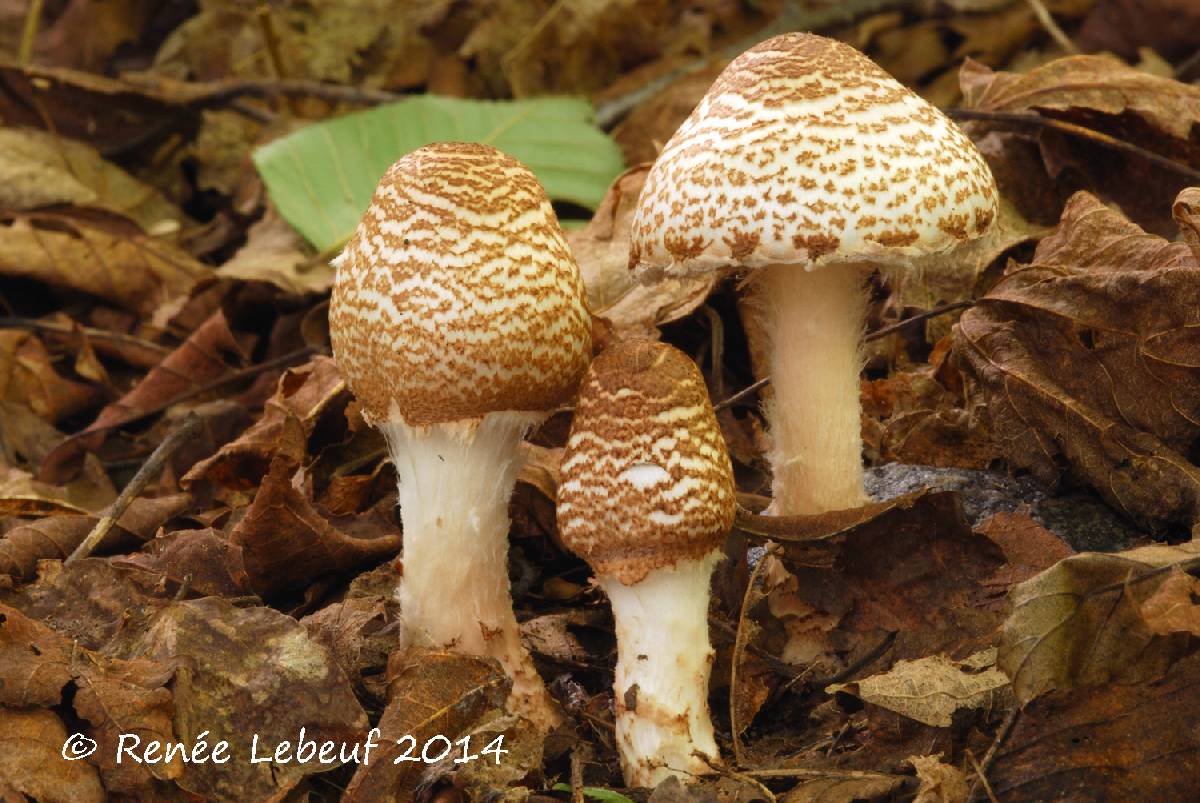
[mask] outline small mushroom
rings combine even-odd
[[[556,516],[564,543],[588,562],[611,602],[619,650],[615,680],[616,738],[625,780],[631,786],[654,786],[673,774],[686,781],[709,771],[718,758],[707,702],[712,656],[708,628],[710,578],[736,509],[731,464],[700,372],[688,357],[666,344],[640,339],[616,342],[593,362],[584,380],[561,467]]]
[[[792,515],[855,507],[865,502],[859,396],[867,279],[872,268],[912,269],[915,257],[945,252],[986,232],[997,213],[998,195],[989,167],[955,123],[845,43],[805,33],[790,33],[762,42],[733,60],[665,146],[646,179],[632,222],[630,266],[636,273],[681,275],[728,268],[756,269],[750,284],[767,348],[773,399],[765,407],[772,442],[774,514]]]
[[[579,272],[543,188],[522,164],[492,148],[476,144],[442,143],[424,147],[398,160],[382,178],[367,212],[341,255],[330,308],[330,331],[335,357],[348,387],[358,397],[364,419],[384,433],[398,475],[403,537],[403,576],[398,590],[406,642],[497,658],[514,681],[508,706],[546,729],[559,718],[518,635],[507,572],[508,503],[521,464],[519,448],[525,434],[573,396],[590,357],[590,322]]]

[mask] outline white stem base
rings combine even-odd
[[[707,702],[713,654],[709,638],[708,613],[710,578],[720,553],[714,553],[702,559],[680,561],[676,566],[651,571],[641,582],[627,587],[614,578],[600,577],[599,581],[611,600],[619,652],[614,686],[616,710],[616,739],[625,780],[630,787],[653,787],[673,774],[686,782],[713,772],[709,764],[719,761]]]
[[[405,643],[497,658],[513,682],[508,708],[547,730],[560,720],[527,651],[522,644],[512,606],[507,567],[509,518],[508,504],[522,463],[519,446],[527,431],[545,416],[528,413],[492,413],[477,425],[461,423],[412,428],[397,418],[382,426],[399,479],[399,501],[403,526],[403,575],[398,591]]]
[[[860,377],[863,357],[861,346],[867,300],[864,270],[854,265],[830,265],[810,273],[796,265],[780,265],[767,268],[756,289],[766,331],[771,333],[770,364],[772,394],[764,409],[772,442],[773,515],[798,515],[853,508],[865,504],[861,427]]]

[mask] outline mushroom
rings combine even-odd
[[[672,774],[685,780],[710,771],[718,756],[707,703],[709,677],[713,656],[708,630],[710,578],[735,512],[735,497],[731,465],[701,374],[689,358],[672,347],[654,341],[639,339],[616,342],[595,359],[584,379],[562,463],[556,516],[564,543],[589,563],[612,605],[618,648],[615,682],[616,738],[625,780],[629,786],[654,786]]]
[[[861,344],[867,303],[866,281],[872,268],[912,269],[916,257],[941,253],[987,232],[997,213],[998,197],[990,169],[968,138],[943,114],[889,76],[865,56],[844,43],[805,33],[790,33],[764,41],[733,60],[665,146],[646,179],[632,222],[630,268],[644,278],[664,272],[676,276],[727,268],[756,269],[749,283],[765,343],[774,397],[764,406],[772,445],[774,514],[793,515],[856,507],[864,502],[860,409]]]
[[[573,396],[590,357],[590,321],[580,275],[543,188],[521,163],[489,146],[439,142],[401,157],[382,177],[369,208],[340,257],[330,309],[330,334],[336,361],[367,422],[384,433],[399,479],[399,500],[403,529],[403,574],[398,592],[406,642],[496,658],[514,681],[508,707],[547,729],[559,719],[522,643],[513,611],[507,569],[508,502],[521,464],[520,445],[527,432]]]

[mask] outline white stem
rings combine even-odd
[[[858,507],[864,503],[860,396],[861,348],[867,301],[864,270],[856,265],[832,265],[810,272],[797,265],[775,265],[766,269],[756,289],[766,331],[771,333],[770,366],[772,393],[764,409],[772,442],[773,498],[772,512],[776,515],[798,515]]]
[[[652,787],[673,774],[686,782],[713,771],[708,764],[719,760],[707,703],[713,654],[707,630],[710,576],[721,553],[715,552],[701,559],[679,561],[675,566],[653,570],[639,583],[627,586],[611,576],[597,578],[611,600],[619,652],[614,685],[616,712],[616,740],[626,783],[632,787]]]
[[[410,427],[397,418],[379,427],[387,439],[399,480],[399,499],[403,529],[403,575],[398,591],[406,643],[496,658],[514,681],[508,708],[547,730],[560,720],[522,642],[513,610],[507,568],[509,518],[508,505],[521,465],[520,444],[527,431],[545,417],[537,413],[491,413],[479,422]]]

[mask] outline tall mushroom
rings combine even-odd
[[[444,142],[424,147],[398,160],[382,178],[370,206],[339,260],[330,310],[330,331],[335,357],[347,384],[360,401],[363,418],[384,433],[398,476],[403,535],[403,575],[399,591],[406,641],[497,658],[514,681],[509,708],[548,728],[558,717],[519,637],[507,577],[508,502],[520,467],[519,448],[524,435],[573,395],[590,358],[590,325],[580,275],[543,188],[523,165],[489,146]]]
[[[684,274],[729,268],[758,269],[749,284],[761,313],[774,394],[765,411],[773,444],[773,512],[784,515],[857,507],[864,501],[859,389],[867,278],[872,268],[910,269],[915,257],[944,252],[987,231],[997,213],[997,191],[988,166],[968,138],[950,120],[849,45],[810,34],[792,32],[761,42],[730,63],[664,148],[646,179],[632,223],[630,267],[638,273]]]
[[[666,344],[640,339],[619,342],[609,347],[593,363],[584,379],[562,465],[556,515],[564,544],[589,562],[612,604],[618,647],[615,689],[617,743],[625,779],[630,786],[653,786],[673,774],[686,780],[709,771],[718,754],[706,699],[712,659],[707,620],[711,574],[734,516],[735,499],[731,465],[701,375],[690,359]]]

